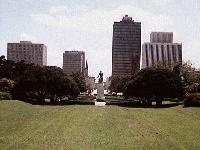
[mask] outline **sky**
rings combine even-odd
[[[62,67],[63,52],[70,50],[78,50],[85,51],[89,67],[89,75],[96,77],[101,69],[104,73],[104,77],[110,76],[112,71],[112,43],[113,25],[114,21],[120,21],[125,14],[127,14],[133,18],[136,22],[142,22],[142,43],[150,41],[149,37],[151,32],[159,31],[158,32],[174,32],[174,43],[183,43],[183,60],[186,61],[190,60],[194,67],[200,68],[200,0],[0,0],[0,55],[7,55],[7,42],[18,42],[21,40],[28,40],[34,43],[42,43],[46,45],[48,49],[48,60],[47,64],[50,65]]]

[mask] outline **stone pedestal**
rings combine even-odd
[[[96,101],[99,102],[104,102],[105,101],[104,92],[104,88],[103,83],[98,83],[97,86],[97,94]]]
[[[106,102],[101,102],[95,101],[95,106],[105,106],[106,104]]]

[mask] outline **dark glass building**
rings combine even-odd
[[[120,22],[114,22],[113,29],[113,33],[112,52],[112,76],[128,76],[133,74],[139,71],[140,67],[141,44],[141,22],[133,22],[135,21],[131,19],[133,18],[126,15],[125,16]]]

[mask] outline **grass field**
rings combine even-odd
[[[33,105],[18,101],[0,101],[0,149],[15,149],[54,149],[52,150],[60,149],[90,149],[88,150],[97,149],[155,149],[191,149],[200,149],[200,108],[184,108],[180,105],[175,107],[167,108],[134,108],[122,107],[113,105],[104,107],[96,107],[92,105],[65,105],[61,106]]]

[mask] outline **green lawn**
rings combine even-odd
[[[74,105],[52,106],[33,105],[18,101],[0,101],[0,149],[15,149],[54,149],[52,150],[60,149],[86,149],[90,150],[95,149],[143,149],[190,149],[200,149],[200,108],[183,108],[182,106],[178,106],[169,108],[132,108],[116,106],[96,107],[92,105]]]

